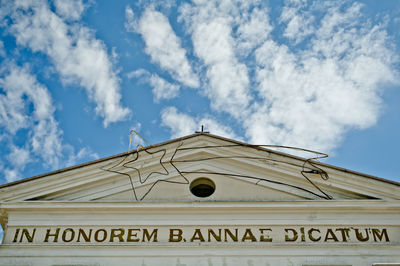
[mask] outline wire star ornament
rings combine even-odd
[[[323,190],[310,179],[310,175],[316,174],[320,176],[322,180],[326,180],[330,177],[321,167],[317,166],[313,160],[318,159],[325,158],[329,155],[313,151],[299,148],[286,146],[268,145],[235,144],[221,145],[213,145],[190,147],[183,147],[183,140],[176,147],[171,157],[166,159],[167,149],[158,149],[151,146],[145,148],[139,149],[140,144],[136,151],[125,156],[116,163],[114,162],[100,169],[105,171],[120,174],[128,177],[132,188],[134,200],[141,201],[152,191],[155,186],[161,182],[173,183],[183,185],[189,185],[189,180],[186,175],[196,174],[238,177],[256,181],[255,186],[262,182],[272,183],[289,187],[311,194],[320,198],[329,200],[334,198]],[[240,159],[253,160],[283,164],[299,167],[301,175],[314,187],[314,191],[310,189],[280,181],[265,178],[265,177],[246,175],[240,173],[226,172],[202,171],[180,171],[181,164],[188,163],[221,160],[226,160],[228,159]],[[240,155],[218,156],[200,156],[196,158],[186,159],[175,159],[178,153],[185,151],[196,150],[200,151],[208,150],[235,149],[233,148],[253,148],[260,149],[271,148],[290,149],[300,151],[316,153],[318,155],[304,160],[302,164],[291,163],[286,161],[275,159],[265,156],[245,156]],[[141,186],[151,185],[146,192],[139,194],[136,185]],[[180,180],[168,180],[172,177],[178,176]],[[146,158],[139,159],[141,156]],[[158,164],[154,164],[157,160]],[[148,170],[149,168],[154,170]]]
[[[172,162],[177,150],[173,154],[169,160],[165,159],[167,150],[165,149],[154,149],[150,146],[145,148],[139,149],[140,144],[136,150],[136,151],[125,156],[116,163],[114,162],[101,168],[102,170],[123,175],[129,178],[133,193],[133,196],[136,201],[142,201],[159,182],[164,182],[178,184],[189,184],[189,180],[182,174],[178,174],[180,180],[168,180],[169,177],[175,176],[172,172],[179,172],[179,171]],[[144,193],[140,194],[135,185],[142,186],[150,185],[149,189]],[[147,156],[144,160],[139,160],[140,156],[144,157]],[[157,170],[148,171],[147,167],[152,169],[156,168]],[[153,165],[155,161],[159,163],[155,166]],[[178,147],[183,144],[182,143],[178,145]]]

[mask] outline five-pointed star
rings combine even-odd
[[[189,182],[187,178],[180,174],[178,174],[179,179],[174,181],[168,180],[177,172],[177,168],[171,163],[172,158],[176,152],[172,156],[169,160],[165,158],[166,154],[166,149],[152,149],[152,147],[147,147],[126,155],[123,159],[102,168],[102,170],[127,176],[129,178],[135,200],[140,201],[144,199],[159,182],[166,182],[180,184],[188,184]],[[137,187],[144,187],[148,185],[151,185],[147,190],[139,192]],[[155,162],[159,163],[156,165],[151,165]]]

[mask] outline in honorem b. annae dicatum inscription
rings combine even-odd
[[[7,229],[4,243],[18,245],[22,244],[29,245],[33,244],[38,245],[59,244],[66,245],[70,244],[128,245],[171,245],[182,244],[190,245],[194,244],[213,245],[245,245],[249,243],[264,245],[283,244],[302,244],[306,243],[315,244],[325,243],[330,244],[356,243],[395,244],[400,242],[400,227],[382,227],[326,226],[242,226],[163,226],[143,227],[139,226],[81,227],[15,227]]]

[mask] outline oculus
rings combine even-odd
[[[201,197],[203,198],[211,196],[215,191],[215,186],[214,182],[210,179],[208,178],[202,177],[194,180],[190,183],[190,189],[191,193],[197,197]]]

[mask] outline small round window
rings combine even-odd
[[[190,190],[192,194],[198,197],[208,197],[212,195],[214,193],[215,189],[215,185],[213,181],[207,178],[205,178],[201,177],[203,178],[198,178],[192,181],[190,185]]]

